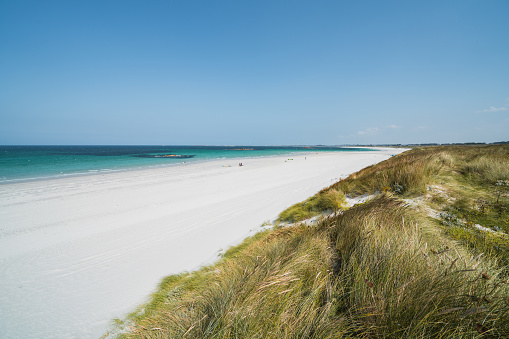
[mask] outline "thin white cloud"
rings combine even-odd
[[[390,130],[399,129],[403,127],[393,124],[389,125],[387,125],[383,127],[375,127],[367,128],[356,133],[360,136],[372,136],[377,134],[382,133],[388,130]]]
[[[357,134],[362,136],[367,135],[372,135],[376,134],[379,130],[379,128],[367,128],[367,129],[360,131],[356,132],[359,133]]]
[[[506,111],[509,109],[506,107],[496,107],[492,106],[487,109],[482,110],[478,111],[475,112],[478,113],[490,113],[495,112]]]

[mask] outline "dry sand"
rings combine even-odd
[[[164,276],[196,268],[217,258],[218,251],[226,249],[261,228],[262,223],[276,218],[279,212],[293,204],[303,200],[342,177],[403,151],[392,149],[373,152],[318,153],[295,156],[289,161],[282,157],[216,161],[162,168],[24,183],[0,185],[0,338],[98,338],[106,332],[112,319],[123,316],[145,300]],[[237,167],[239,160],[246,166]]]

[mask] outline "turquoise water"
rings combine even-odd
[[[330,152],[367,151],[371,149],[353,149],[337,147],[281,147],[273,146],[269,147],[251,146],[114,146],[0,146],[0,184],[24,181],[39,180],[69,176],[84,175],[154,167],[169,166],[178,164],[221,159],[264,157],[283,155],[289,155],[306,152]]]

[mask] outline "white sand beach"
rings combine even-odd
[[[274,220],[281,211],[293,204],[303,200],[342,177],[403,151],[395,149],[382,149],[376,152],[353,152],[317,153],[295,156],[289,162],[283,157],[216,161],[152,169],[32,182],[0,185],[0,338],[98,338],[107,332],[111,319],[123,316],[145,301],[164,276],[195,269],[216,259],[219,251],[237,243],[260,228],[264,222]],[[242,160],[244,167],[237,166]]]

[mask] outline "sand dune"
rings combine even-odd
[[[235,160],[219,161],[162,168],[25,183],[0,185],[0,338],[97,338],[106,332],[111,319],[123,316],[145,300],[163,276],[196,268],[217,258],[218,251],[239,242],[251,233],[259,230],[263,221],[272,220],[285,208],[310,196],[338,179],[399,152],[395,149],[376,152],[321,153],[295,156],[291,162],[282,157],[242,160],[245,166],[239,168]]]

